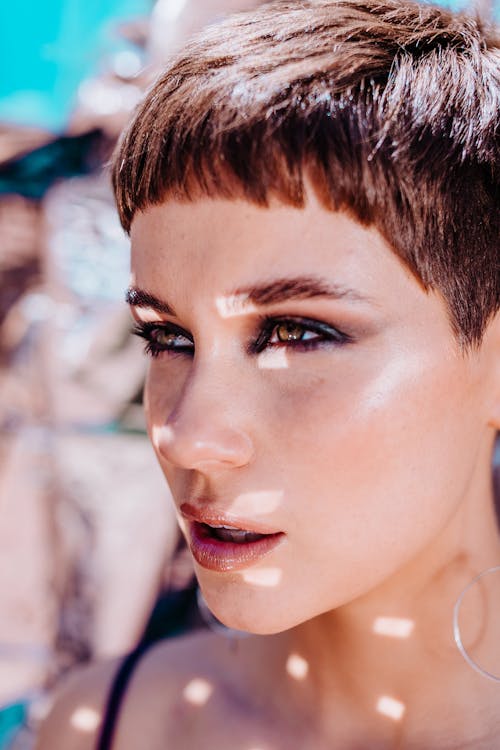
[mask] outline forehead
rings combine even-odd
[[[365,227],[346,214],[327,210],[312,195],[303,209],[277,203],[265,208],[245,201],[202,198],[194,202],[169,201],[161,205],[153,206],[135,216],[131,231],[133,280],[140,286],[181,284],[183,280],[202,286],[244,285],[255,282],[257,276],[328,275],[336,284],[359,288],[360,295],[371,296],[388,276],[401,285],[419,285],[411,273],[374,227]]]

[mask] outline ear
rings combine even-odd
[[[488,385],[487,397],[488,421],[489,425],[500,431],[500,312],[499,310],[487,326],[481,346],[483,358],[484,357],[483,363],[488,372],[485,381]]]

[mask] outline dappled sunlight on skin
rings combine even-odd
[[[71,716],[70,721],[71,726],[78,731],[84,733],[94,732],[100,723],[101,719],[100,713],[92,708],[83,706],[76,709]]]
[[[172,428],[168,425],[153,425],[151,430],[151,434],[152,440],[153,445],[158,445],[162,442],[166,444],[171,444],[174,439],[174,432]]]
[[[401,701],[389,696],[381,696],[377,703],[376,710],[381,714],[395,721],[400,721],[405,713],[405,705]]]
[[[292,653],[288,658],[286,664],[286,671],[291,677],[297,680],[303,680],[307,677],[309,670],[309,665],[306,659],[296,653]]]
[[[273,567],[271,568],[251,569],[242,571],[242,578],[247,583],[262,587],[274,587],[278,585],[282,579],[283,571],[279,568]]]
[[[186,701],[196,706],[203,706],[207,703],[213,692],[214,688],[212,684],[206,679],[198,677],[191,680],[185,687],[183,691],[183,695]]]
[[[259,514],[272,513],[280,507],[284,492],[283,490],[263,490],[259,491],[242,493],[237,496],[234,502],[237,508],[244,508],[246,513],[258,512]]]
[[[258,355],[257,360],[257,365],[259,369],[277,370],[280,369],[288,369],[289,364],[287,351],[283,348],[278,349],[271,349],[265,350]]]
[[[240,316],[254,312],[258,309],[255,304],[248,299],[248,294],[244,293],[240,294],[230,295],[217,297],[215,301],[216,308],[220,316],[225,319],[227,318]]]
[[[408,618],[386,617],[377,617],[374,622],[373,630],[376,634],[390,637],[404,639],[409,637],[413,632],[415,625],[414,621]]]

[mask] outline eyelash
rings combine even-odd
[[[258,333],[254,340],[247,345],[247,352],[254,355],[259,354],[267,348],[286,348],[303,351],[310,351],[329,344],[340,346],[352,342],[352,337],[336,328],[320,321],[297,317],[275,317],[265,316],[260,319]],[[193,355],[194,343],[186,331],[172,323],[137,322],[132,333],[146,340],[145,353],[153,358],[157,358],[161,353]],[[281,326],[295,326],[302,330],[302,335],[310,332],[318,335],[312,339],[300,339],[276,342],[271,341],[273,335]],[[190,346],[169,346],[165,344],[159,344],[154,338],[159,333],[164,333],[184,338],[190,342]]]

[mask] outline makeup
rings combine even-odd
[[[271,531],[249,521],[237,519],[218,513],[210,513],[185,503],[181,508],[181,512],[187,522],[188,540],[192,554],[197,563],[206,569],[218,572],[228,572],[241,570],[254,564],[274,550],[285,538],[285,533]]]

